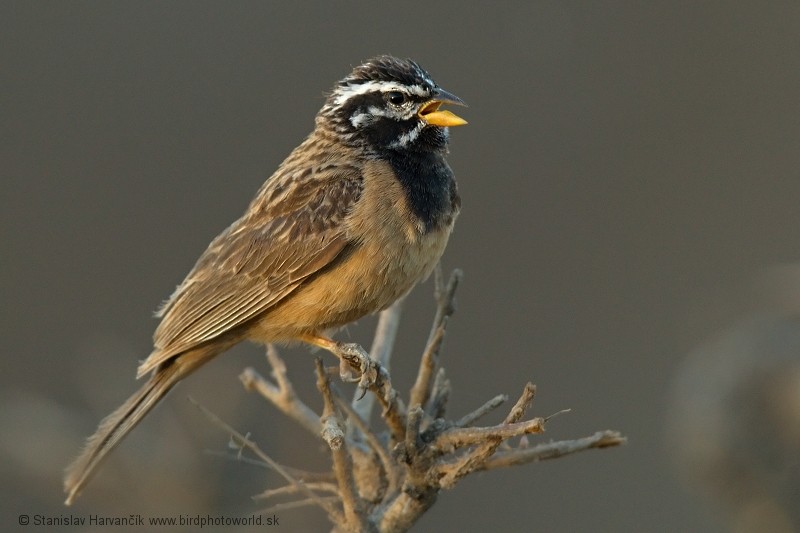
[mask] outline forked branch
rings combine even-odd
[[[305,482],[293,475],[293,470],[277,463],[246,437],[207,412],[214,422],[228,432],[236,442],[280,474],[289,483],[256,496],[260,501],[289,496],[294,501],[275,503],[269,511],[284,510],[312,505],[324,509],[336,532],[400,532],[408,530],[435,501],[442,490],[451,488],[472,472],[519,465],[560,457],[586,450],[612,447],[625,443],[625,437],[614,431],[601,431],[585,438],[529,445],[529,436],[543,433],[550,417],[525,417],[534,400],[536,387],[528,382],[517,401],[500,424],[474,428],[475,423],[507,401],[507,395],[497,395],[470,413],[453,420],[446,419],[447,404],[452,388],[440,361],[448,322],[455,310],[455,292],[461,279],[461,271],[455,270],[446,284],[437,268],[435,293],[437,309],[407,406],[390,380],[388,369],[401,311],[401,302],[382,312],[372,350],[378,376],[369,389],[372,394],[357,402],[344,399],[319,358],[316,362],[317,386],[323,398],[323,411],[320,416],[298,398],[288,377],[285,364],[274,347],[269,347],[267,354],[274,382],[263,377],[253,369],[247,368],[240,377],[247,390],[257,392],[290,418],[328,445],[333,465],[329,473],[304,476]],[[370,423],[374,401],[382,406],[380,422]]]

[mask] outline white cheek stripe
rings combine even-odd
[[[416,140],[419,135],[426,124],[424,122],[420,122],[411,130],[403,134],[389,146],[393,147],[403,147],[411,143]]]
[[[374,117],[379,116],[388,117],[384,110],[374,106],[370,106],[365,112],[359,113],[351,117],[350,121],[353,126],[357,128],[374,122]]]
[[[351,123],[354,128],[359,128],[366,125],[370,124],[373,120],[373,116],[368,113],[360,113],[351,117],[350,120]]]
[[[369,106],[365,112],[357,113],[350,118],[350,123],[357,128],[373,123],[375,117],[384,117],[399,121],[412,118],[416,112],[416,108],[411,108],[401,115],[393,114],[385,109],[374,106]]]

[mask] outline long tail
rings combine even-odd
[[[159,366],[153,373],[149,380],[119,408],[102,420],[96,432],[88,439],[84,448],[79,457],[67,468],[64,483],[64,487],[67,497],[64,504],[71,505],[105,458],[121,441],[154,407],[169,391],[174,385],[222,350],[220,346],[204,346],[181,355]]]

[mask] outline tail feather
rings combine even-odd
[[[64,486],[67,497],[65,504],[70,506],[104,459],[121,441],[152,409],[186,373],[181,371],[181,364],[171,364],[156,370],[150,379],[119,408],[103,419],[94,435],[89,437],[81,454],[66,470]]]
[[[153,408],[170,390],[174,385],[215,356],[239,342],[243,337],[243,331],[235,330],[204,344],[182,353],[158,365],[147,382],[120,407],[102,420],[96,432],[88,439],[81,453],[66,470],[64,482],[64,489],[67,494],[65,505],[71,505],[105,458],[122,440]]]

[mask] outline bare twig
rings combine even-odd
[[[351,457],[345,444],[344,433],[344,424],[336,409],[336,404],[330,382],[323,365],[321,358],[317,358],[315,362],[317,375],[317,386],[323,398],[324,405],[322,417],[323,423],[323,437],[329,444],[333,461],[333,469],[337,479],[344,512],[344,523],[349,530],[362,531],[366,528],[366,518],[362,510],[361,502],[356,491],[355,484],[352,473],[353,469]]]
[[[292,484],[273,489],[267,490],[252,497],[253,500],[263,500],[279,496],[296,494],[300,492],[300,489],[297,485]],[[338,486],[332,483],[324,482],[314,482],[312,483],[304,483],[304,486],[310,490],[321,492],[323,491],[338,494]]]
[[[333,482],[335,478],[332,472],[315,472],[292,467],[286,465],[282,465],[284,470],[290,475],[296,479],[304,483],[313,482]],[[209,455],[226,458],[232,460],[265,468],[270,469],[270,465],[261,460],[242,456],[241,451],[236,454],[214,450],[206,450],[205,453]]]
[[[590,449],[599,449],[621,445],[626,443],[627,439],[618,432],[606,430],[598,432],[585,438],[547,443],[527,448],[520,448],[509,451],[497,453],[483,464],[480,469],[487,470],[524,464],[543,460],[559,458],[571,454]]]
[[[348,420],[353,422],[354,426],[358,428],[362,435],[366,440],[370,447],[376,454],[380,460],[389,485],[389,491],[397,490],[398,484],[399,472],[393,463],[386,449],[372,430],[366,423],[347,402],[340,400],[336,403],[348,416]]]
[[[320,502],[330,505],[338,503],[341,499],[337,496],[329,496],[327,497],[319,497],[315,499],[311,499],[311,498],[276,504],[267,508],[260,510],[260,514],[269,514],[276,513],[281,511],[299,508],[317,504]]]
[[[209,410],[194,400],[193,398],[189,397],[189,401],[194,405],[213,423],[222,429],[243,447],[247,448],[291,484],[298,487],[299,491],[305,493],[311,500],[324,509],[333,520],[338,522],[342,520],[341,513],[319,497],[303,483],[290,474],[284,467],[275,461],[260,449],[256,443],[250,440],[230,426]]]
[[[523,417],[530,406],[535,396],[536,390],[536,386],[529,381],[524,388],[522,394],[509,413],[504,421],[505,424],[509,424],[517,422]]]
[[[430,385],[431,377],[437,370],[438,358],[438,354],[443,344],[446,330],[447,317],[443,317],[441,323],[432,330],[431,337],[426,347],[421,360],[417,380],[410,394],[410,405],[423,405],[428,401],[428,397],[430,393]]]
[[[246,368],[239,377],[246,390],[257,392],[272,403],[285,414],[296,421],[314,435],[319,438],[321,431],[320,419],[317,414],[297,397],[292,384],[288,378],[285,364],[273,344],[269,344],[267,348],[267,357],[272,367],[272,373],[278,386],[271,383],[252,368]]]
[[[436,285],[435,292],[435,297],[437,301],[437,309],[428,341],[425,349],[417,378],[411,390],[409,397],[410,405],[423,405],[427,402],[430,391],[430,383],[431,377],[438,367],[438,358],[442,344],[447,320],[455,311],[454,299],[456,290],[463,275],[461,270],[456,269],[452,273],[446,287],[443,286],[442,279],[441,266],[437,265],[435,276]]]
[[[480,467],[489,457],[493,455],[503,441],[514,436],[543,431],[543,419],[534,419],[530,431],[525,431],[503,437],[501,433],[492,434],[487,432],[485,441],[474,450],[464,456],[454,464],[448,464],[446,468],[442,468],[443,475],[440,480],[442,487],[447,488],[452,487],[458,480]],[[501,426],[513,426],[522,418],[533,400],[536,388],[532,383],[528,382],[524,388],[520,397],[512,408]]]
[[[419,434],[424,413],[420,406],[414,406],[409,410],[408,417],[408,423],[405,442],[405,451],[408,456],[414,456],[418,454],[421,443]]]
[[[527,421],[510,424],[503,424],[490,427],[468,428],[450,428],[441,433],[433,444],[443,450],[452,450],[485,442],[489,440],[496,440],[500,442],[515,437],[527,434],[544,432],[544,418],[535,418]]]
[[[434,379],[433,386],[430,392],[427,405],[425,407],[425,411],[430,417],[434,419],[443,417],[445,413],[451,390],[450,380],[446,378],[446,374],[444,368],[439,368]]]
[[[381,415],[389,429],[393,439],[397,442],[401,442],[404,440],[406,420],[406,409],[404,404],[397,391],[393,388],[389,374],[385,368],[377,361],[373,360],[374,368],[373,367],[374,377],[372,382],[369,386],[368,390],[372,392],[383,408]],[[346,359],[347,363],[355,370],[360,372],[360,364],[356,358],[351,359]]]
[[[397,442],[401,442],[405,439],[406,417],[406,408],[397,392],[392,385],[388,374],[379,364],[378,369],[378,378],[370,390],[374,393],[379,402],[383,408],[381,415],[390,431],[393,439]]]
[[[459,427],[467,427],[472,425],[476,421],[501,405],[508,400],[508,396],[500,394],[496,396],[471,413],[469,413],[454,423],[454,426]]]
[[[388,371],[390,368],[390,360],[400,322],[400,318],[404,299],[400,299],[391,306],[380,313],[375,335],[370,352],[370,356],[379,363]],[[354,409],[358,413],[362,420],[369,422],[374,404],[374,396],[367,395],[361,400],[354,399],[352,403]]]

